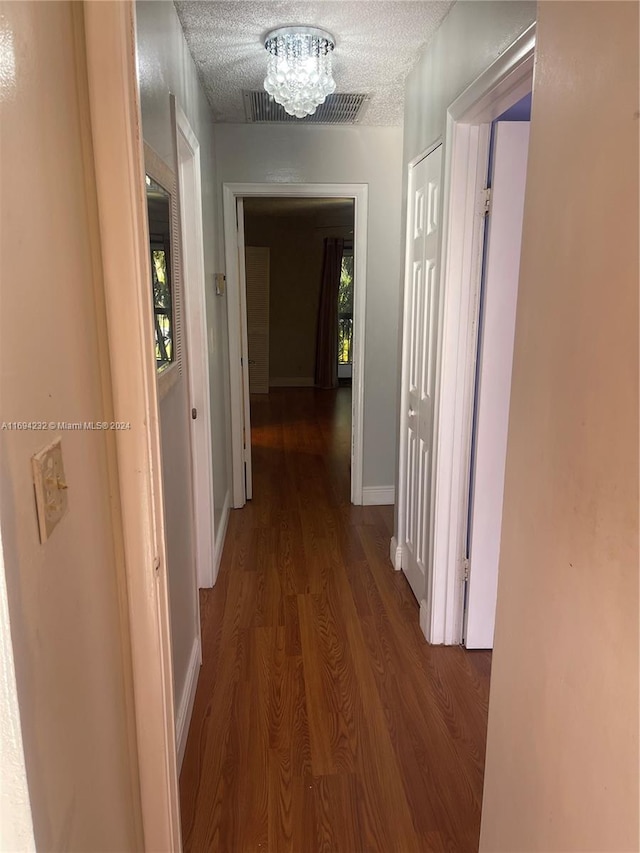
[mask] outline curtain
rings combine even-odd
[[[316,352],[315,385],[321,388],[334,388],[338,386],[337,364],[338,356],[338,299],[344,241],[342,238],[325,238],[317,333]]]

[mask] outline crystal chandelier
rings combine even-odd
[[[331,34],[319,29],[307,27],[283,27],[270,32],[265,39],[265,47],[269,55],[264,88],[289,114],[298,118],[303,118],[314,113],[317,107],[325,101],[327,95],[335,91],[336,85],[332,75],[332,52],[335,46],[335,40]]]

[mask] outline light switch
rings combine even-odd
[[[225,295],[225,285],[226,279],[225,274],[221,273],[215,273],[214,276],[215,290],[217,295]]]
[[[58,523],[66,513],[68,507],[67,486],[65,479],[62,454],[61,439],[60,437],[32,457],[32,464],[41,544],[47,540]]]

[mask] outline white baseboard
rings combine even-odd
[[[230,504],[231,500],[229,491],[226,492],[219,528],[215,535],[215,549],[214,558],[213,585],[215,585],[218,575],[224,546],[230,512]]]
[[[201,656],[199,636],[195,636],[186,677],[176,717],[176,740],[178,764],[179,771],[183,761],[196,690],[201,660]]]
[[[419,606],[419,622],[421,630],[427,642],[430,642],[428,622],[428,611],[426,601],[422,599]]]
[[[315,381],[314,377],[273,377],[269,379],[269,387],[312,387],[315,385]]]
[[[392,536],[390,543],[390,560],[395,570],[400,571],[402,567],[402,557],[403,551],[402,546],[399,545],[395,536]]]
[[[395,486],[385,486],[383,487],[362,487],[362,505],[393,505],[395,502]]]

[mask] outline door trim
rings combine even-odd
[[[145,849],[181,851],[181,842],[168,591],[152,306],[149,290],[150,270],[141,125],[135,56],[135,7],[133,3],[84,3],[86,56],[107,321],[115,421],[131,422],[131,429],[115,432],[127,587],[128,625],[122,627],[127,646],[130,642],[134,688],[137,758]]]
[[[425,636],[431,644],[460,644],[462,637],[464,545],[468,504],[468,476],[470,461],[481,263],[483,224],[480,196],[487,175],[490,122],[532,90],[535,43],[535,24],[531,24],[448,108],[445,141],[442,287],[436,392],[434,500],[432,518],[433,559],[429,570]]]
[[[241,299],[237,245],[236,199],[248,197],[329,197],[350,198],[354,200],[354,303],[352,413],[351,500],[353,504],[362,504],[363,433],[364,415],[364,375],[368,190],[367,184],[256,183],[223,183],[223,208],[229,342],[229,364],[231,399],[232,477],[233,507],[242,507],[246,501],[244,483],[242,383],[241,358],[249,359],[238,333],[241,316]]]
[[[175,142],[177,194],[182,235],[181,243],[182,257],[182,290],[184,301],[184,314],[190,406],[197,409],[197,421],[190,417],[190,428],[197,588],[213,587],[215,579],[214,483],[212,449],[214,437],[212,424],[206,312],[204,250],[202,212],[200,150],[199,142],[175,97],[171,94],[171,111]],[[191,200],[194,209],[195,227],[192,235],[194,242],[190,249],[186,236],[188,230],[185,226],[185,202],[186,164],[181,156],[181,144],[185,147],[193,169],[194,196]]]

